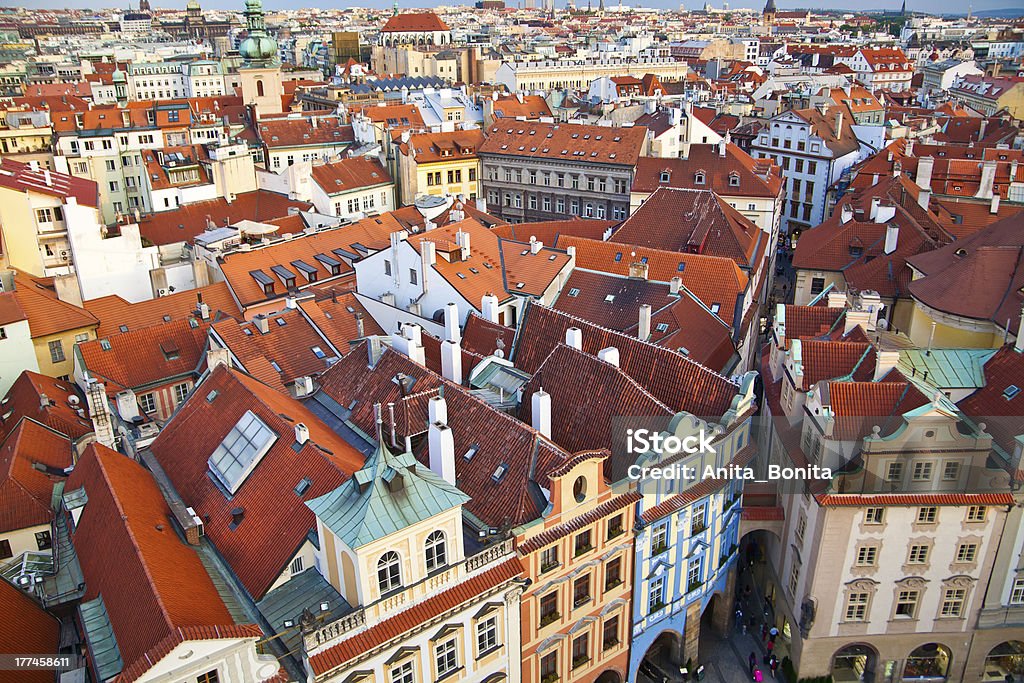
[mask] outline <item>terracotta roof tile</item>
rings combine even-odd
[[[69,490],[84,488],[88,499],[71,537],[86,580],[86,601],[102,595],[125,667],[118,681],[130,682],[149,670],[168,649],[162,645],[166,638],[176,636],[179,630],[200,627],[234,627],[234,622],[198,556],[175,533],[171,513],[154,479],[140,464],[99,444],[90,444],[67,483]],[[261,633],[256,629],[245,632],[247,637],[257,637]]]
[[[365,157],[353,157],[330,163],[312,166],[312,179],[328,196],[365,188],[388,184],[392,182],[390,175],[379,160]]]
[[[983,369],[985,381],[984,385],[958,404],[961,410],[975,420],[986,424],[986,429],[1007,454],[1012,454],[1015,449],[1015,436],[1024,433],[1024,393],[1017,393],[1008,389],[1013,386],[1024,390],[1024,354],[1019,353],[1011,346],[1002,346],[985,364]]]
[[[21,307],[15,294],[10,291],[5,293],[0,293],[0,325],[8,325],[22,321],[27,321],[27,316]]]
[[[384,334],[384,332],[373,318],[369,316],[362,305],[353,293],[335,295],[333,298],[311,299],[300,300],[299,307],[311,321],[343,355],[347,353],[351,344],[361,337]],[[360,334],[357,319],[360,315],[362,322],[362,334]]]
[[[0,631],[0,651],[7,653],[16,653],[30,655],[53,655],[59,652],[61,623],[48,613],[26,593],[3,579],[0,579],[0,611],[6,616]],[[48,670],[23,670],[15,674],[11,673],[11,683],[16,679],[18,683],[53,683],[54,673]]]
[[[61,471],[74,465],[71,443],[67,438],[30,419],[22,419],[0,445],[0,532],[7,533],[36,526],[49,524],[53,518],[51,503],[54,485],[63,481],[63,477],[36,469],[36,463]]]
[[[904,506],[913,507],[925,505],[948,506],[993,505],[1015,505],[1014,495],[1007,493],[924,493],[922,494],[825,494],[817,496],[818,504],[825,507],[854,506]]]
[[[16,270],[14,292],[21,308],[25,313],[29,322],[30,332],[33,338],[43,337],[70,330],[74,330],[95,327],[98,323],[97,319],[87,311],[72,304],[60,300],[52,289],[43,286],[26,274]]]
[[[817,306],[799,306],[786,304],[784,309],[785,321],[786,349],[790,346],[793,339],[802,339],[822,336],[831,331],[845,309],[839,307]]]
[[[88,416],[87,406],[75,384],[25,370],[14,381],[0,405],[0,442],[10,433],[22,418],[29,418],[74,440],[78,439],[92,432],[93,428]],[[82,409],[83,415],[77,413]]]
[[[321,147],[335,145],[339,146],[351,144],[355,141],[352,126],[344,123],[339,116],[305,116],[298,118],[284,118],[280,119],[266,118],[259,120],[257,130],[261,141],[270,149],[313,145]]]
[[[570,219],[501,225],[492,229],[495,234],[503,238],[527,242],[532,237],[549,246],[555,246],[560,236],[573,236],[599,240],[603,239],[604,234],[621,221],[588,219],[577,217],[568,218]]]
[[[640,501],[643,496],[638,492],[632,491],[614,497],[584,514],[575,516],[568,521],[551,528],[527,540],[517,548],[519,554],[524,556],[571,534],[575,531],[585,528],[608,516],[616,511]]]
[[[876,352],[874,346],[868,343],[840,341],[803,340],[801,344],[801,355],[804,377],[803,386],[808,389],[821,380],[840,378],[851,374],[855,381],[869,382],[874,374],[876,363]]]
[[[506,355],[510,352],[515,333],[515,329],[491,322],[471,311],[462,330],[462,339],[461,344],[463,349],[481,356],[491,356],[498,347],[498,341],[501,340],[501,347]]]
[[[480,149],[481,154],[528,157],[560,160],[571,163],[593,163],[635,166],[642,150],[646,135],[646,129],[642,127],[614,128],[580,124],[554,124],[525,121],[498,121],[487,130],[487,137]]]
[[[754,158],[732,143],[726,145],[726,156],[721,156],[719,145],[691,145],[686,159],[676,159],[645,157],[639,159],[632,186],[632,192],[652,193],[661,187],[681,188],[694,190],[709,189],[723,196],[765,197],[776,198],[782,190],[783,178],[780,166],[767,160]],[[695,179],[698,169],[705,174],[704,186],[697,185]],[[668,172],[668,181],[662,182],[662,176]]]
[[[94,181],[47,170],[40,166],[38,170],[33,171],[29,164],[20,162],[5,157],[0,163],[0,186],[20,192],[35,192],[66,200],[72,197],[81,206],[98,207],[98,192],[97,185]]]
[[[483,131],[477,129],[465,131],[461,130],[448,132],[426,133],[411,135],[408,143],[401,143],[399,147],[403,154],[409,154],[410,150],[414,151],[416,164],[426,164],[476,158],[476,153],[484,139]]]
[[[876,424],[887,432],[886,425],[881,423],[929,403],[930,399],[922,394],[915,385],[905,380],[899,372],[894,370],[879,382],[863,381],[829,382],[828,387],[828,401],[835,417],[832,439],[843,441],[858,440],[869,435]]]
[[[499,97],[493,101],[493,110],[495,118],[514,119],[518,117],[524,117],[528,120],[536,120],[542,117],[553,116],[545,98],[538,95],[522,95],[522,102],[517,95]]]
[[[313,513],[305,506],[305,501],[332,491],[363,465],[363,457],[299,402],[241,373],[219,365],[179,409],[151,446],[151,450],[188,506],[192,506],[204,520],[206,534],[252,596],[258,601],[276,580],[315,524]],[[229,499],[209,476],[208,457],[243,415],[250,410],[278,435],[277,440],[233,496]],[[306,424],[311,438],[299,451],[293,450],[295,423]],[[293,489],[306,476],[313,483],[301,497]],[[245,516],[237,526],[232,526],[232,509],[242,508]]]
[[[451,30],[434,12],[398,13],[390,17],[384,26],[380,29],[382,33],[397,32],[443,32]]]
[[[234,318],[240,317],[240,311],[233,299],[226,283],[220,282],[200,288],[177,292],[153,299],[137,302],[129,302],[116,294],[86,301],[82,306],[99,320],[100,324],[96,334],[101,337],[116,335],[122,331],[122,327],[133,330],[160,324],[169,316],[173,321],[198,317],[199,298],[209,306],[210,316],[215,319],[218,312]]]

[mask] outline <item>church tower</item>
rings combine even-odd
[[[767,1],[762,14],[762,21],[763,25],[770,27],[774,25],[776,18],[777,11],[775,3],[775,0],[767,0]]]
[[[243,103],[247,105],[255,105],[257,119],[261,114],[282,113],[282,103],[283,89],[277,51],[278,47],[276,41],[266,33],[263,10],[261,0],[246,0],[245,17],[248,35],[239,46],[239,52],[244,61],[243,66],[239,68]]]

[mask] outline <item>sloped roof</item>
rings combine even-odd
[[[786,304],[784,310],[785,332],[787,349],[791,344],[792,340],[816,337],[827,334],[844,312],[845,308],[822,306],[799,306]]]
[[[639,159],[632,186],[632,192],[654,192],[663,186],[695,190],[709,189],[723,196],[734,196],[776,198],[782,190],[783,175],[779,166],[766,159],[755,159],[734,144],[728,143],[726,147],[726,156],[720,155],[720,145],[691,145],[686,159],[643,157]],[[703,186],[696,185],[695,179],[698,169],[705,174],[705,182]],[[666,172],[669,179],[662,183],[662,176]]]
[[[831,439],[843,441],[857,440],[869,435],[876,424],[886,431],[886,421],[890,418],[894,419],[931,402],[913,383],[907,381],[898,370],[891,370],[880,382],[864,381],[841,381],[828,383],[828,404],[836,417]]]
[[[20,306],[28,319],[31,334],[34,339],[70,330],[89,328],[98,325],[97,319],[87,311],[72,304],[60,300],[53,289],[42,285],[39,280],[20,271],[16,271],[14,292]]]
[[[225,282],[219,282],[195,289],[177,292],[153,299],[132,303],[115,294],[86,301],[82,306],[99,320],[100,324],[96,334],[101,337],[115,335],[121,332],[121,326],[134,330],[166,322],[168,317],[173,320],[186,319],[198,316],[199,297],[209,306],[211,318],[219,312],[230,317],[240,317],[240,311]]]
[[[1011,346],[1003,346],[992,355],[983,366],[984,385],[958,404],[959,408],[978,422],[986,423],[986,430],[1007,453],[1013,455],[1015,448],[1015,437],[1024,433],[1024,393],[1013,391],[1010,387],[1024,388],[1024,354],[1019,353]]]
[[[501,97],[493,101],[493,111],[496,118],[514,119],[521,116],[529,120],[552,116],[548,103],[541,95],[522,95],[522,103],[516,95]]]
[[[0,579],[0,610],[4,615],[3,626],[0,626],[0,651],[7,653],[16,653],[28,655],[53,655],[59,652],[61,623],[48,613],[26,593],[3,579]],[[19,683],[53,683],[54,675],[50,670],[22,670],[17,673],[16,678]]]
[[[479,152],[493,155],[556,159],[571,163],[593,163],[634,166],[644,146],[646,131],[642,126],[627,128],[612,128],[582,124],[553,124],[528,121],[511,121],[499,120],[487,130],[486,139]]]
[[[95,181],[47,170],[40,166],[36,171],[29,164],[16,161],[5,157],[0,163],[0,187],[11,189],[20,192],[36,192],[67,201],[70,197],[83,206],[98,207],[98,189]]]
[[[809,388],[818,381],[849,376],[855,381],[870,382],[875,370],[876,362],[876,350],[871,343],[840,340],[818,340],[806,339],[801,341],[801,355],[804,377],[804,387]]]
[[[313,145],[318,146],[347,145],[354,142],[354,133],[351,125],[343,123],[339,116],[306,116],[297,118],[262,118],[257,125],[257,132],[262,143],[271,149]]]
[[[36,464],[62,471],[74,464],[71,443],[67,438],[30,419],[22,419],[0,445],[0,532],[6,533],[50,523],[53,519],[52,498],[54,485],[63,481],[63,477],[36,469]]]
[[[394,32],[421,32],[450,31],[449,27],[435,14],[431,12],[417,12],[415,13],[402,13],[391,16],[381,29],[381,33]]]
[[[390,175],[377,158],[353,157],[329,163],[313,166],[312,173],[312,179],[328,195],[338,194],[355,190],[388,184],[392,182]]]
[[[75,440],[92,432],[92,425],[88,417],[88,407],[75,384],[25,370],[15,380],[0,404],[0,441],[7,437],[22,418],[29,418]],[[78,413],[79,408],[84,412],[82,417]]]
[[[219,365],[182,405],[150,447],[182,498],[205,520],[205,532],[254,599],[261,598],[284,569],[315,524],[313,515],[303,503],[338,487],[355,471],[363,467],[363,457],[300,403],[242,373]],[[228,498],[209,476],[208,457],[247,411],[251,411],[278,436],[274,444],[232,497]],[[298,448],[293,435],[296,423],[307,425],[310,440]],[[313,483],[302,495],[296,494],[295,487],[306,477]],[[232,511],[238,508],[244,511],[241,523],[232,526]]]

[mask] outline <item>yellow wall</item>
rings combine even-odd
[[[997,348],[1002,345],[1003,339],[1001,334],[993,331],[990,325],[979,321],[977,330],[961,329],[937,321],[932,345],[937,348]],[[910,317],[910,324],[906,332],[916,346],[924,347],[928,345],[933,319],[920,306],[915,306]]]
[[[76,335],[88,334],[88,340],[96,340],[96,326],[91,326],[64,331],[50,335],[32,338],[41,374],[53,377],[71,377],[74,373],[74,347],[76,343]],[[61,362],[55,363],[51,360],[51,355],[48,342],[60,339],[62,344],[65,360]]]
[[[41,552],[45,554],[49,554],[50,550],[44,551],[39,551],[35,536],[35,532],[50,531],[51,528],[49,524],[41,525],[13,531],[0,535],[0,540],[6,540],[10,543],[12,554],[12,558],[7,559],[0,561],[0,563],[6,563],[11,561],[26,552]]]
[[[3,227],[4,249],[9,265],[38,276],[45,276],[42,258],[37,240],[37,227],[34,214],[26,194],[8,189],[0,189],[0,223]]]

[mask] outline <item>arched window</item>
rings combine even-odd
[[[426,539],[425,546],[426,565],[428,572],[438,569],[447,565],[446,541],[444,532],[438,530],[430,534]]]
[[[257,96],[262,97],[264,96],[264,85],[262,80],[257,80],[256,82]]]
[[[378,582],[381,594],[385,594],[401,586],[400,567],[400,559],[397,553],[390,551],[381,556],[377,564],[378,578]]]

